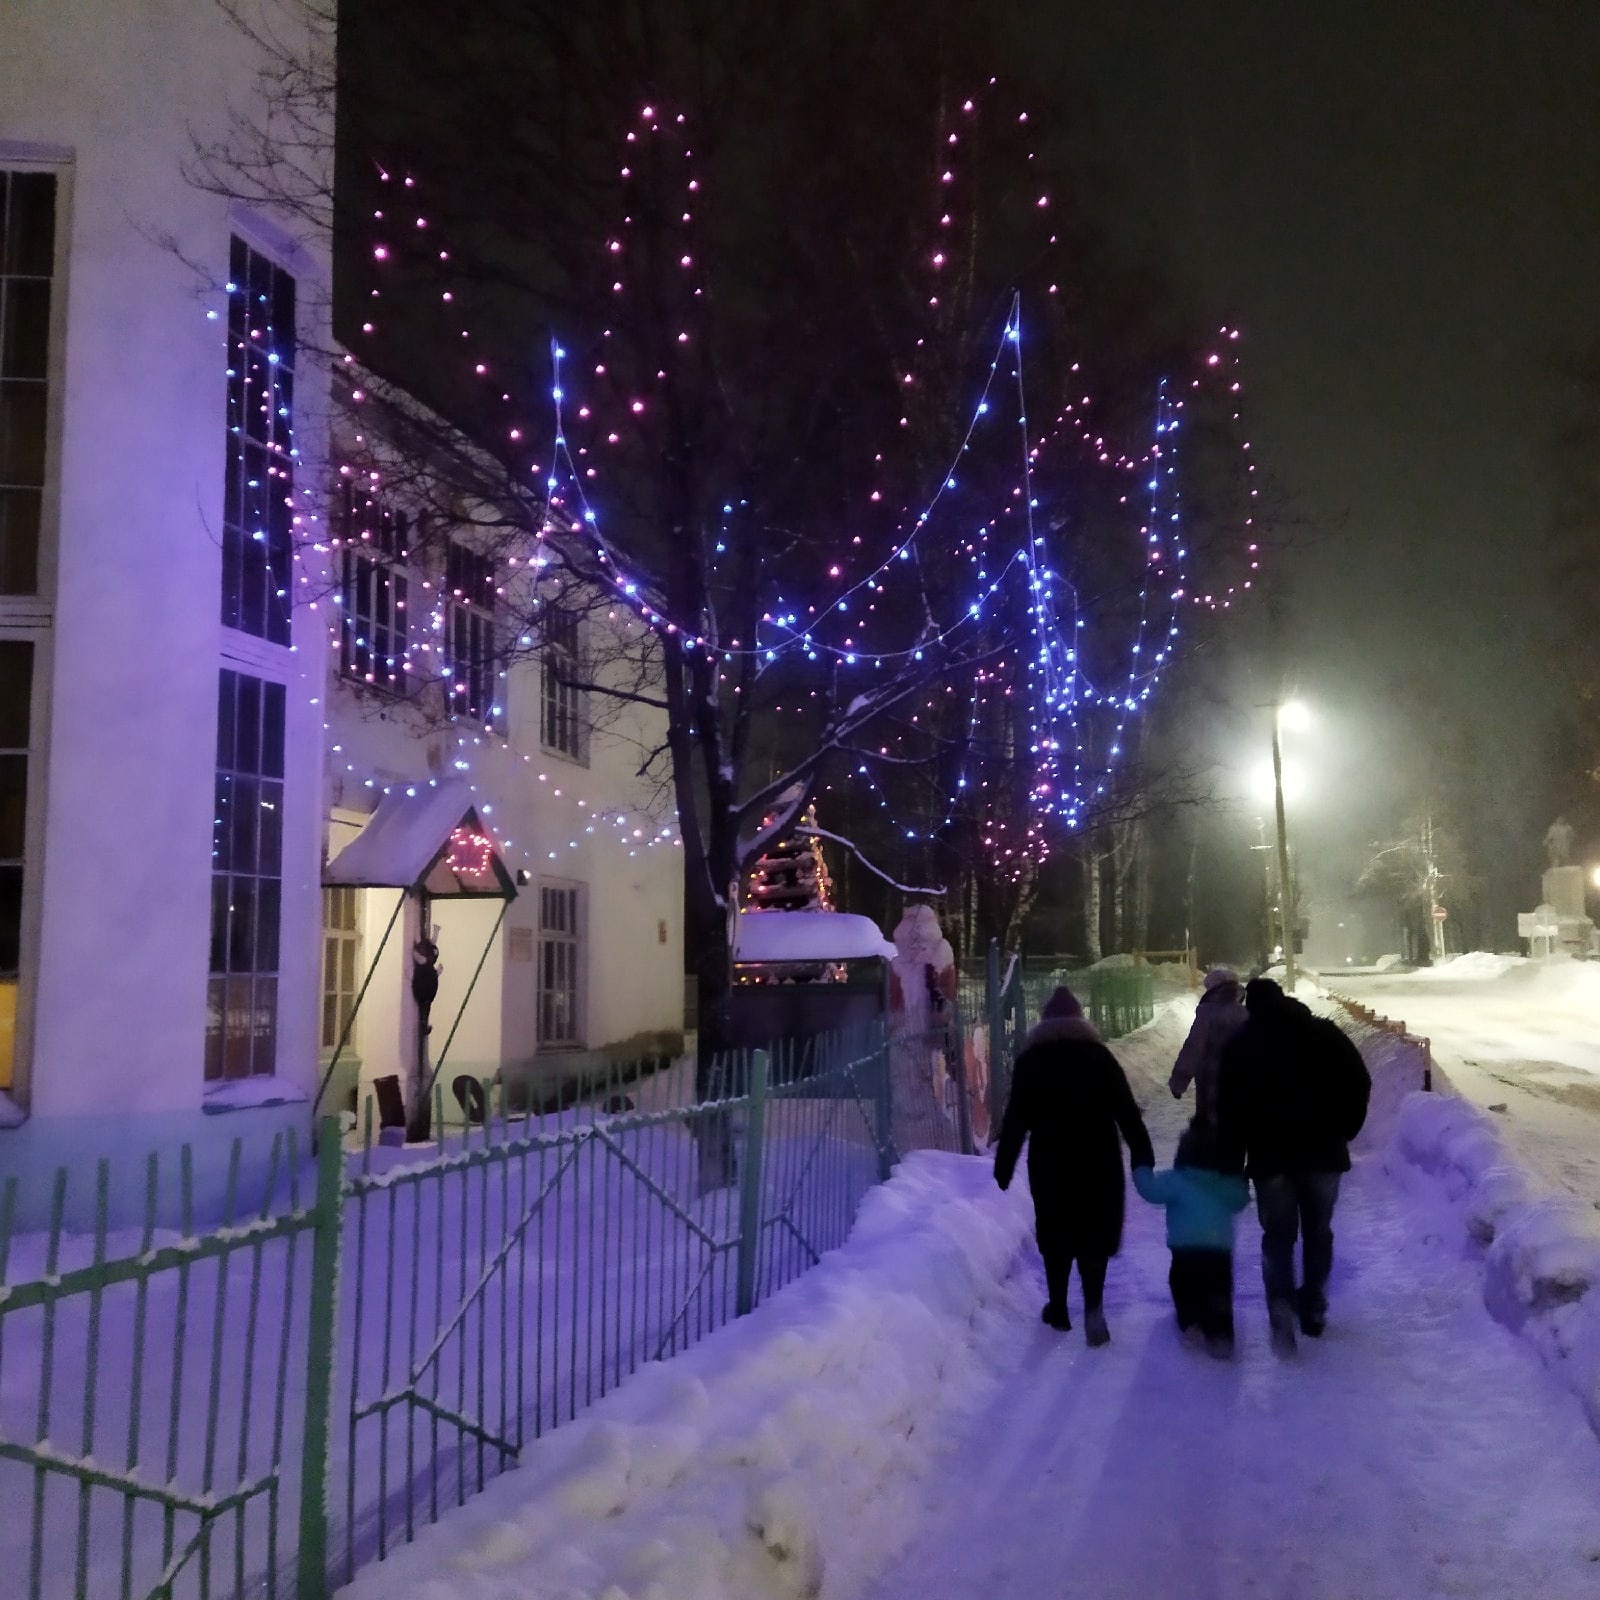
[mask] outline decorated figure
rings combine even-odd
[[[958,1090],[950,1075],[948,1059],[957,977],[952,947],[942,934],[935,911],[925,903],[909,906],[892,934],[897,953],[890,966],[890,1015],[893,1136],[897,1150],[948,1146],[959,1123],[952,1097]]]

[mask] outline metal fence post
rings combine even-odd
[[[991,938],[987,949],[985,978],[988,1026],[988,1075],[989,1121],[991,1141],[997,1137],[1005,1107],[1002,1083],[1002,1063],[1004,1052],[1004,999],[1001,988],[999,944],[997,938]]]
[[[745,1315],[754,1308],[761,1227],[763,1123],[768,1080],[768,1053],[761,1050],[751,1052],[748,1091],[748,1104],[743,1157],[740,1174],[740,1202],[737,1265],[736,1315]]]
[[[343,1155],[338,1118],[326,1117],[320,1121],[317,1160],[316,1221],[312,1244],[297,1577],[297,1600],[326,1600],[328,1524],[327,1483],[336,1335],[337,1291],[340,1258]]]

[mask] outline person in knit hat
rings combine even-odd
[[[1232,968],[1220,966],[1206,973],[1202,992],[1188,1036],[1180,1050],[1168,1083],[1173,1097],[1181,1099],[1192,1081],[1195,1088],[1196,1120],[1215,1126],[1218,1072],[1223,1049],[1247,1020],[1238,977]]]
[[[1040,1316],[1051,1328],[1070,1329],[1067,1294],[1073,1262],[1078,1265],[1083,1294],[1085,1334],[1089,1345],[1103,1345],[1110,1339],[1102,1304],[1108,1260],[1119,1251],[1123,1223],[1125,1186],[1121,1147],[1126,1141],[1134,1167],[1154,1165],[1152,1144],[1120,1063],[1101,1041],[1069,987],[1061,986],[1051,995],[1017,1057],[997,1147],[994,1172],[1002,1191],[1010,1185],[1025,1139],[1028,1145],[1028,1182],[1034,1205],[1037,1243],[1044,1263],[1048,1298]]]

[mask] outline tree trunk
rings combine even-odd
[[[1100,859],[1092,838],[1086,835],[1082,841],[1081,852],[1084,871],[1083,894],[1083,928],[1087,963],[1092,965],[1102,958],[1101,932],[1102,896]]]

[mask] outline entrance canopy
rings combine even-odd
[[[508,900],[516,897],[514,878],[503,863],[491,834],[482,825],[466,784],[454,781],[432,786],[417,786],[412,793],[398,788],[385,795],[361,833],[327,864],[323,876],[324,886],[389,887],[419,891],[435,898],[487,897]]]

